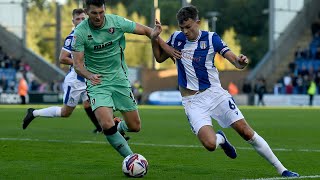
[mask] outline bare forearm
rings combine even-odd
[[[91,79],[89,78],[94,74],[90,72],[85,68],[84,67],[84,66],[74,64],[74,68],[76,73],[81,76],[87,79]]]
[[[169,46],[159,37],[156,39],[151,39],[152,45],[153,53],[155,57],[157,62],[160,63],[164,62],[165,60],[169,58],[169,55],[165,52],[163,48],[165,46]],[[160,44],[163,43],[165,44]]]
[[[246,67],[247,63],[243,63],[242,61],[243,61],[240,57],[236,56],[233,52],[229,51],[225,53],[224,57],[237,68],[240,69],[244,69]]]
[[[64,57],[64,58],[59,59],[61,65],[62,64],[69,65],[73,65],[73,60],[72,59],[68,57]]]

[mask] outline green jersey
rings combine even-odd
[[[127,77],[128,69],[125,60],[124,56],[125,42],[125,38],[124,33],[133,33],[136,26],[136,23],[122,17],[115,15],[109,14],[105,14],[105,23],[102,28],[96,29],[90,25],[88,19],[85,20],[76,27],[74,34],[74,38],[72,44],[72,51],[84,52],[85,64],[88,71],[95,74],[102,74],[102,83],[105,85],[118,85],[128,87],[130,87],[130,83]]]

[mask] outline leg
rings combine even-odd
[[[262,93],[261,100],[262,106],[265,106],[264,97],[263,99],[263,95]]]
[[[127,142],[122,135],[118,132],[114,122],[113,119],[113,110],[112,108],[104,107],[98,107],[94,112],[96,117],[98,120],[108,141],[113,147],[115,149],[119,152],[121,156],[125,157],[133,153],[130,148]]]
[[[205,148],[209,151],[214,151],[220,144],[224,143],[224,139],[220,137],[222,136],[220,135],[216,135],[212,127],[213,126],[206,125],[202,127],[201,127],[197,135],[199,140]]]
[[[86,101],[83,101],[83,106],[86,113],[89,118],[93,124],[94,124],[95,128],[93,132],[95,133],[99,133],[103,130],[102,129],[94,113],[91,108],[90,104],[88,100],[84,100]]]
[[[119,129],[119,131],[126,131],[135,132],[139,132],[141,128],[141,121],[139,115],[138,110],[133,110],[135,111],[121,112],[123,117],[125,121],[121,121],[118,126],[120,126]]]
[[[26,100],[25,96],[21,95],[20,98],[21,96],[21,104],[26,104]]]
[[[287,176],[292,177],[299,176],[298,174],[288,171],[282,164],[274,154],[266,141],[253,130],[245,120],[246,119],[240,119],[232,124],[231,127],[237,131],[240,136],[250,144],[251,144],[256,151],[272,165],[276,168],[277,172],[283,176]],[[288,175],[287,172],[291,172]]]
[[[27,111],[27,113],[23,120],[23,129],[26,129],[33,119],[35,119],[35,117],[46,117],[50,118],[55,117],[69,117],[72,113],[75,107],[72,107],[65,105],[62,107],[63,108],[55,106],[41,109],[37,110],[30,108]]]
[[[207,125],[202,127],[201,127],[198,133],[198,138],[205,148],[209,151],[214,151],[220,145],[222,149],[223,149],[227,156],[233,159],[235,159],[237,156],[235,148],[233,147],[227,139],[225,135],[222,131],[218,131],[218,133],[216,134],[211,126]]]
[[[313,95],[310,94],[309,97],[309,106],[312,106],[313,104]]]
[[[50,118],[55,117],[69,117],[72,113],[75,108],[76,107],[71,107],[64,104],[63,107],[60,107],[54,106],[33,111],[33,115],[36,117],[46,117]]]
[[[218,131],[216,134],[212,126],[212,119],[210,115],[211,111],[210,109],[212,104],[214,103],[210,101],[216,99],[211,97],[212,94],[210,90],[192,96],[183,97],[182,102],[183,106],[184,106],[188,121],[194,134],[196,134],[199,140],[205,148],[209,151],[214,151],[220,145],[228,157],[232,158],[236,158],[236,152],[234,148],[228,141],[226,137],[222,131]],[[220,112],[222,110],[216,110]]]

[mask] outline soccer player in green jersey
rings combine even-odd
[[[72,44],[72,52],[74,60],[74,67],[76,72],[87,79],[87,89],[92,108],[102,128],[107,140],[123,157],[129,156],[132,152],[126,141],[120,134],[125,131],[136,132],[140,131],[141,125],[139,114],[137,109],[137,105],[133,96],[128,78],[128,69],[126,64],[124,55],[125,45],[125,38],[124,33],[131,33],[150,37],[152,29],[119,16],[111,14],[105,14],[105,0],[86,0],[86,10],[88,18],[78,25],[75,31],[74,38]],[[113,120],[113,111],[120,111],[124,117],[124,121],[119,122],[117,127]],[[163,40],[159,39],[160,46],[167,50],[172,52],[171,57],[180,52],[168,46]]]

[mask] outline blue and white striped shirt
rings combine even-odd
[[[176,63],[178,71],[178,82],[179,86],[192,90],[198,91],[199,90],[203,90],[213,86],[221,86],[220,79],[219,81],[218,71],[214,65],[214,57],[217,52],[223,56],[226,52],[230,50],[228,47],[215,32],[199,31],[199,37],[194,41],[189,41],[181,31],[177,31],[173,33],[167,42],[167,44],[182,52],[182,59],[177,59]]]
[[[63,45],[62,49],[70,53],[70,56],[68,57],[72,58],[71,50],[72,46],[72,42],[74,35],[74,29],[66,38],[64,42],[64,47]],[[77,74],[74,69],[73,65],[70,65],[70,68],[68,74],[70,74],[70,76],[75,76],[76,78],[77,79],[82,82],[85,82],[85,78],[82,77],[78,75]]]

